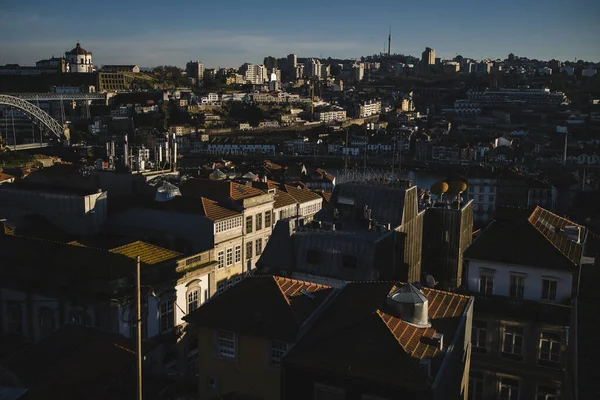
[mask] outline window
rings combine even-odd
[[[518,327],[506,326],[503,339],[502,357],[511,359],[516,360],[522,360],[523,346],[523,336],[522,329]]]
[[[561,339],[560,334],[547,332],[542,332],[540,339],[539,352],[539,361],[540,365],[552,366],[556,364],[560,363],[561,343]]]
[[[557,400],[558,398],[558,391],[556,387],[548,386],[537,386],[536,400]]]
[[[311,264],[318,264],[320,261],[320,252],[317,250],[307,250],[306,257],[306,261]]]
[[[273,340],[270,343],[270,361],[271,365],[275,366],[279,366],[281,362],[281,359],[288,349],[288,343],[279,341]]]
[[[483,400],[483,391],[485,380],[485,376],[482,372],[472,371],[469,376],[469,385],[468,400]]]
[[[9,302],[7,307],[8,311],[9,333],[15,335],[19,335],[23,333],[23,316],[22,307],[20,303],[16,302]]]
[[[248,241],[246,244],[246,260],[248,260],[252,258],[253,254],[253,245],[252,241]]]
[[[489,202],[493,202],[495,201],[495,197],[494,195],[490,195],[489,198]]]
[[[172,300],[168,300],[160,303],[159,310],[159,316],[160,332],[162,333],[170,329],[174,326],[174,305]]]
[[[344,254],[343,256],[342,254],[342,266],[345,268],[352,269],[356,269],[358,265],[358,261],[357,256]]]
[[[227,267],[233,265],[233,250],[232,248],[228,248],[226,251],[226,263]]]
[[[226,281],[224,280],[219,282],[218,281],[217,288],[217,295],[223,293],[226,289]]]
[[[480,273],[479,288],[479,292],[483,294],[487,294],[489,295],[493,294],[493,283],[494,277],[492,274],[488,273]]]
[[[524,287],[525,277],[521,275],[511,275],[510,278],[510,297],[522,299],[524,296]]]
[[[345,400],[345,392],[341,389],[333,387],[320,384],[315,384],[314,391],[314,400]]]
[[[39,309],[39,321],[40,333],[42,337],[48,336],[50,334],[54,332],[55,328],[55,320],[54,311],[49,308],[43,307]]]
[[[216,223],[215,227],[216,233],[219,233],[229,231],[242,226],[242,218],[240,217],[235,217],[237,218],[232,218],[227,220]]]
[[[552,279],[543,279],[542,282],[542,300],[556,301],[557,283],[557,281]]]
[[[220,330],[217,334],[218,336],[218,354],[223,357],[230,358],[236,358],[236,340],[234,332]]]
[[[256,214],[255,219],[256,219],[255,221],[256,231],[258,231],[262,229],[262,213],[258,213],[260,214]]]
[[[198,308],[199,304],[198,300],[199,294],[199,290],[196,289],[196,290],[189,291],[187,295],[188,309],[188,314],[192,312]]]
[[[210,388],[217,388],[217,379],[214,377],[208,376],[207,379],[207,387]]]
[[[517,380],[505,378],[501,378],[500,383],[500,393],[499,400],[519,400],[519,381]]]
[[[265,212],[265,226],[266,228],[270,228],[272,224],[271,217],[271,211],[269,210]]]
[[[484,200],[484,195],[479,195],[478,198],[479,202],[483,202]]]
[[[256,239],[256,254],[257,256],[261,255],[262,251],[262,239]]]
[[[247,216],[246,219],[246,233],[251,233],[253,230],[252,220],[252,216]]]
[[[198,371],[199,367],[198,362],[198,343],[197,339],[190,341],[187,347],[187,375],[194,377],[198,376]]]
[[[487,352],[487,323],[484,321],[480,321],[474,320],[472,323],[472,338],[471,336],[472,352],[484,354]]]
[[[219,251],[217,257],[218,265],[218,269],[221,269],[225,267],[224,260],[224,253],[223,251]]]
[[[241,246],[239,245],[238,244],[235,248],[235,263],[237,263],[241,262]]]

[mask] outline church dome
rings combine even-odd
[[[80,43],[78,41],[75,48],[68,52],[67,53],[67,54],[72,55],[91,55],[92,53],[87,51],[81,47]]]

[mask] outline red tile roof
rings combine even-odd
[[[443,333],[443,342],[446,349],[451,344],[469,304],[470,297],[431,289],[421,289],[429,303],[430,328],[417,328],[390,314],[385,304],[388,294],[395,290],[398,284],[393,282],[354,282],[346,285],[339,293],[303,338],[292,348],[284,360],[285,364],[311,368],[409,387],[424,388],[428,386],[426,377],[420,369],[419,363],[420,359],[430,359],[432,376],[436,374],[446,353],[441,351],[428,340],[435,332]]]
[[[290,185],[283,185],[283,189],[293,197],[295,198],[297,202],[302,203],[309,202],[314,200],[321,199],[321,196],[309,190],[305,189],[300,189]]]
[[[229,330],[254,336],[292,341],[301,326],[317,308],[333,291],[332,287],[286,278],[267,276],[250,276],[239,283],[213,299],[185,318],[190,323],[213,328]],[[302,293],[303,290],[312,294],[314,299]]]
[[[200,179],[190,179],[180,186],[181,193],[185,196],[206,197],[215,200],[219,200],[227,198],[234,200],[240,200],[265,194],[260,190],[251,186],[229,181],[220,181]]]
[[[274,197],[275,202],[274,203],[273,208],[276,209],[283,207],[292,205],[297,204],[297,203],[296,199],[286,192],[278,190],[275,194]]]

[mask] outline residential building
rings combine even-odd
[[[203,355],[198,359],[198,390],[201,398],[216,398],[224,393],[233,396],[250,396],[266,400],[277,400],[282,399],[283,384],[282,361],[285,355],[318,317],[319,312],[335,292],[332,287],[275,276],[251,276],[224,294],[215,298],[186,318],[192,329],[188,335],[193,335],[198,342],[198,352]]]
[[[204,68],[203,64],[199,61],[189,61],[186,65],[186,75],[188,78],[192,78],[196,80],[196,82],[200,82],[203,80],[204,74]]]
[[[267,81],[267,70],[264,65],[260,65],[245,63],[240,68],[239,73],[244,76],[245,82],[255,85],[260,85]]]
[[[180,188],[183,197],[196,197],[207,196],[216,205],[223,204],[219,207],[226,208],[230,212],[235,212],[235,228],[231,228],[237,233],[241,234],[238,239],[219,246],[215,245],[218,259],[219,251],[223,253],[225,266],[231,265],[229,255],[234,256],[236,270],[226,274],[227,282],[255,268],[256,262],[260,257],[272,233],[274,193],[266,193],[252,186],[230,181],[223,181],[196,179],[192,179],[185,182]],[[224,229],[228,236],[231,231],[226,223]],[[237,271],[237,261],[241,256],[242,264]],[[238,257],[238,245],[242,245],[240,257]],[[217,282],[224,282],[225,276]],[[216,214],[221,216],[221,211]],[[222,287],[221,291],[226,288]],[[241,222],[241,226],[237,225]]]
[[[322,399],[467,399],[469,370],[471,322],[474,301],[470,297],[397,282],[349,282],[339,289],[339,293],[326,304],[321,315],[283,358],[283,398],[287,400]]]
[[[5,218],[9,220],[18,220],[35,216],[42,216],[57,227],[71,234],[78,235],[90,235],[98,233],[104,226],[107,220],[107,209],[108,197],[106,191],[87,189],[78,189],[31,182],[20,180],[20,182],[9,185],[0,185],[0,201],[2,205],[0,212],[0,218]]]
[[[8,399],[39,400],[53,398],[72,400],[84,398],[97,400],[110,398],[120,400],[135,398],[137,389],[136,380],[136,342],[117,334],[75,323],[69,323],[41,341],[24,349],[16,354],[3,359],[3,396]],[[144,378],[152,382],[156,372],[152,370],[153,363],[160,359],[159,349],[155,346],[144,344],[143,348],[144,360]],[[167,388],[167,383],[157,379],[152,386],[147,384],[143,387],[145,396],[153,398]],[[9,377],[13,377],[12,387],[5,386]],[[25,393],[20,397],[16,394],[20,391]]]
[[[475,167],[467,170],[466,174],[468,181],[467,198],[473,201],[473,220],[475,225],[487,225],[493,218],[498,200],[498,175],[491,170],[483,167]]]
[[[382,113],[381,112],[381,101],[369,100],[371,101],[363,101],[357,104],[354,108],[354,113],[355,117],[359,118],[363,118]]]
[[[316,120],[327,123],[331,122],[342,121],[346,121],[346,111],[342,109],[335,110],[334,108],[330,110],[324,110],[316,111],[314,116]]]
[[[102,69],[100,69],[104,72],[122,72],[135,73],[139,73],[140,71],[140,67],[136,65],[103,65]]]
[[[416,186],[411,187],[405,182],[398,184],[383,184],[351,182],[336,185],[330,200],[325,207],[316,214],[312,223],[297,227],[294,221],[279,221],[269,245],[260,261],[260,268],[269,271],[280,271],[298,279],[321,279],[329,284],[339,285],[342,281],[389,279],[398,279],[411,282],[420,281],[423,220],[424,211],[418,209]]]
[[[468,262],[468,291],[476,296],[473,320],[470,389],[473,399],[499,398],[512,400],[529,398],[546,399],[570,398],[571,390],[568,377],[569,347],[571,302],[577,295],[587,232],[586,228],[539,207],[530,213],[518,212],[496,220],[478,236],[463,255]]]

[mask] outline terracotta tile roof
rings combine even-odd
[[[279,190],[275,193],[274,198],[275,202],[274,203],[273,208],[276,209],[287,206],[297,204],[297,203],[296,199],[289,194],[289,193]]]
[[[436,331],[434,326],[424,329],[415,327],[401,321],[402,320],[387,313],[381,310],[377,310],[377,313],[386,324],[406,353],[415,358],[421,359],[425,358],[430,359],[435,357],[441,354],[439,347],[433,346],[422,340],[422,338],[432,339]],[[432,321],[439,319],[453,318],[461,316],[464,310],[469,297],[432,289],[424,288],[421,290],[429,300],[429,316]],[[398,289],[398,285],[394,285],[388,294],[390,294]],[[445,343],[449,344],[445,339]]]
[[[304,189],[300,189],[290,185],[284,185],[283,189],[293,197],[295,198],[298,203],[303,203],[313,201],[322,198],[319,195],[309,190]]]
[[[320,190],[314,190],[312,191],[322,197],[324,201],[324,205],[328,204],[330,202],[332,193],[328,191]]]
[[[14,180],[16,178],[13,176],[2,172],[2,169],[0,169],[0,182],[2,182],[10,180]]]
[[[300,327],[333,291],[332,287],[286,278],[267,276],[251,276],[214,298],[184,319],[190,323],[215,328],[229,330],[250,335],[275,339],[293,341]],[[301,290],[311,293],[314,298],[304,295]]]
[[[421,371],[419,363],[421,359],[431,359],[431,375],[435,377],[445,354],[427,340],[436,332],[443,333],[443,343],[446,348],[451,344],[469,303],[470,297],[426,288],[422,290],[429,303],[430,328],[417,328],[388,313],[385,305],[388,294],[397,288],[398,283],[390,282],[354,282],[346,285],[302,339],[292,348],[284,360],[285,364],[311,368],[377,381],[381,381],[413,388],[427,388],[430,384],[425,374]]]
[[[513,218],[497,219],[479,234],[477,238],[465,252],[465,258],[532,266],[563,269],[571,271],[579,265],[583,249],[583,243],[578,243],[568,238],[561,230],[570,225],[579,227],[582,231],[582,239],[586,239],[587,229],[575,223],[554,214],[538,206],[526,219],[518,214]],[[502,242],[502,246],[497,245]]]
[[[182,256],[180,253],[147,243],[141,241],[137,241],[132,243],[128,244],[109,250],[111,253],[120,254],[133,259],[139,255],[141,258],[141,262],[150,265],[159,263]]]
[[[224,207],[220,205],[215,201],[202,197],[201,199],[203,210],[203,214],[208,218],[214,221],[219,221],[225,219],[231,218],[235,216],[240,216],[243,214],[241,212]]]
[[[264,194],[261,190],[253,187],[235,182],[227,181],[220,181],[200,179],[190,179],[183,184],[180,188],[181,192],[184,196],[206,197],[216,201],[228,198],[234,200],[241,200],[247,198],[258,196]]]

